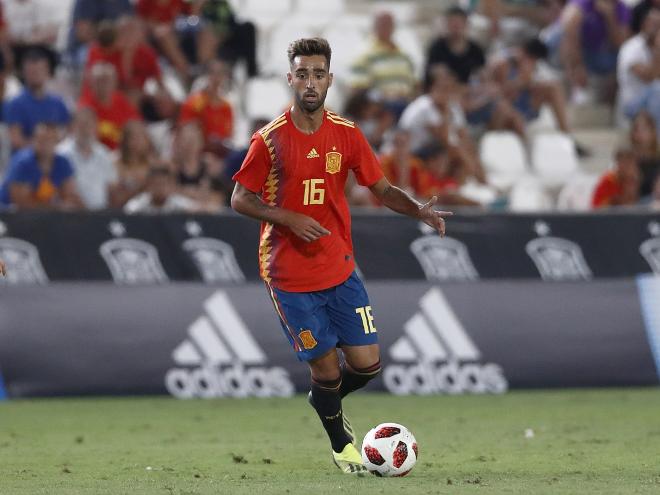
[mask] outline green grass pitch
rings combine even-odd
[[[175,495],[212,494],[465,494],[605,494],[660,493],[660,389],[646,389],[515,392],[502,396],[461,396],[397,397],[379,394],[358,393],[345,400],[345,408],[360,436],[378,422],[395,421],[407,425],[417,437],[421,456],[410,476],[398,479],[341,475],[331,462],[328,443],[314,412],[301,395],[293,399],[182,401],[166,398],[128,398],[9,401],[0,404],[0,495],[43,494],[152,494]]]

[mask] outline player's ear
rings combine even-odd
[[[287,72],[287,76],[286,74],[287,79],[287,83],[289,87],[292,87],[293,79],[293,75],[290,73],[292,72]]]
[[[334,74],[333,73],[329,73],[329,83],[328,87],[331,87],[333,82],[333,78]]]

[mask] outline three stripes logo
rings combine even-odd
[[[188,328],[188,337],[176,347],[172,353],[173,359],[177,366],[169,370],[165,377],[166,388],[174,396],[180,398],[192,398],[241,397],[254,396],[258,397],[291,396],[294,392],[294,387],[286,370],[279,367],[266,368],[267,357],[252,336],[250,332],[224,291],[217,291],[204,302],[204,314],[198,317]]]
[[[508,388],[508,383],[500,366],[492,363],[481,364],[481,353],[474,343],[447,301],[440,289],[432,287],[420,300],[420,310],[411,317],[404,325],[404,333],[389,349],[390,356],[395,363],[384,367],[383,378],[385,386],[390,392],[398,395],[444,393],[456,394],[463,393],[504,393]]]

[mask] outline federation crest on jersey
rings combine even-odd
[[[340,172],[341,168],[341,164],[342,154],[336,151],[326,152],[326,172],[332,174]]]

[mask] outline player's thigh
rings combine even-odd
[[[374,317],[367,293],[362,282],[355,272],[345,282],[335,288],[333,296],[329,298],[327,310],[330,320],[330,332],[337,335],[339,344],[342,348],[346,346],[364,346],[376,344],[378,340],[376,325]]]
[[[270,295],[284,332],[294,349],[299,360],[308,361],[315,359],[327,353],[329,349],[334,349],[338,342],[337,337],[330,332],[330,321],[326,306],[327,299],[324,294],[316,292],[298,293],[282,291],[267,285]]]
[[[380,361],[380,350],[378,344],[370,344],[372,345],[354,346],[341,346],[346,361],[353,370],[363,370],[371,367]]]

